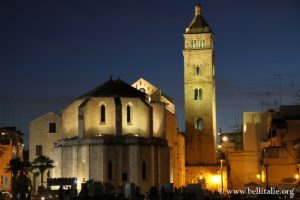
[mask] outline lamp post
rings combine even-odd
[[[223,161],[225,160],[221,159],[220,160],[221,174],[221,194],[222,196],[224,192],[223,191]]]
[[[266,173],[266,188],[270,187],[269,186],[268,179],[268,170],[269,164],[264,164],[265,169]]]

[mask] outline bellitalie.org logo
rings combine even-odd
[[[227,190],[227,193],[229,196],[234,195],[243,195],[250,196],[265,195],[269,195],[284,196],[289,198],[292,199],[294,198],[295,194],[294,195],[295,189],[285,190],[280,190],[274,187],[269,188],[269,189],[257,187],[255,188],[251,188],[247,187],[249,188],[242,190]]]

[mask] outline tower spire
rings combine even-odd
[[[201,15],[201,7],[202,7],[200,3],[198,3],[197,5],[196,3],[195,10],[195,16],[197,16]]]

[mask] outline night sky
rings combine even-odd
[[[29,122],[34,119],[50,111],[59,113],[75,98],[108,80],[110,73],[114,79],[118,77],[130,84],[142,77],[161,89],[175,100],[180,131],[184,129],[183,94],[183,39],[182,35],[194,16],[194,6],[198,1],[189,0],[179,1],[175,0],[151,1],[138,0],[114,1],[52,1],[23,1],[1,0],[0,5],[0,67],[1,71],[0,88],[0,126],[16,126],[24,132],[27,140]],[[203,15],[213,30],[215,38],[217,88],[217,125],[224,131],[233,131],[232,126],[240,122],[243,111],[261,111],[271,107],[278,107],[280,100],[280,76],[282,92],[282,104],[291,104],[300,103],[300,73],[300,0],[201,0]]]

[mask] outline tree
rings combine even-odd
[[[48,157],[43,155],[42,155],[36,158],[35,159],[31,164],[32,165],[32,169],[38,169],[41,176],[41,185],[43,188],[43,179],[44,173],[45,171],[50,169],[54,167],[53,163],[55,162]]]
[[[30,165],[28,162],[24,161],[23,161],[19,158],[13,158],[15,159],[11,159],[7,166],[9,166],[6,168],[6,172],[11,172],[12,174],[12,180],[11,184],[13,196],[13,199],[17,199],[20,197],[17,195],[25,195],[25,193],[29,194],[30,182],[29,178],[27,176],[30,169]]]

